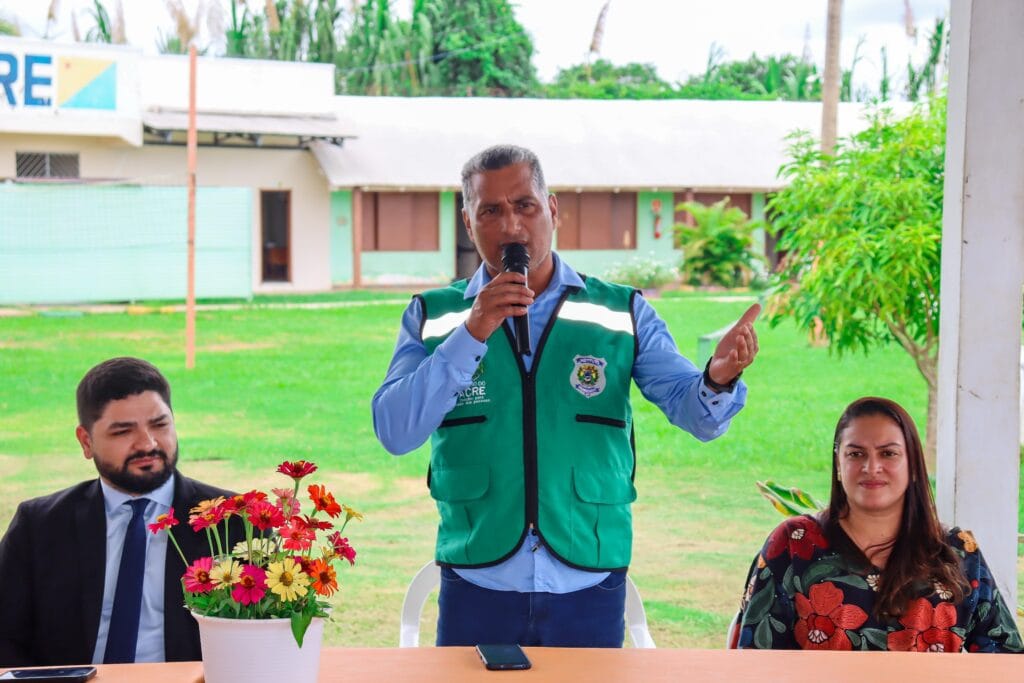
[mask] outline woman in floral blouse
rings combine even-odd
[[[927,478],[922,448],[915,425],[904,409],[888,399],[866,397],[849,405],[836,425],[830,505],[816,516],[791,517],[773,531],[752,566],[742,604],[738,647],[744,648],[931,651],[1022,652],[1024,647],[1012,614],[1002,599],[972,534],[955,528],[946,532],[938,521]]]

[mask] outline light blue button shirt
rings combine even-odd
[[[375,433],[386,450],[399,456],[421,446],[455,405],[459,392],[471,385],[473,376],[488,347],[474,338],[462,324],[428,356],[420,335],[423,311],[415,299],[404,312],[393,358],[384,381],[372,400]],[[716,394],[704,385],[701,370],[680,354],[668,328],[643,296],[634,297],[633,313],[637,329],[638,353],[631,373],[643,395],[658,406],[672,423],[705,442],[725,432],[731,419],[745,404],[746,387],[741,380],[732,393]],[[564,593],[591,587],[606,579],[608,572],[590,572],[569,567],[553,556],[530,534],[510,558],[495,566],[478,569],[455,569],[460,576],[479,586],[495,590]],[[584,280],[554,253],[554,271],[550,283],[529,308],[531,355],[522,357],[527,368],[531,368],[537,344],[566,287],[586,288]],[[482,264],[466,287],[465,298],[472,298],[492,279]]]
[[[164,596],[166,555],[168,542],[166,533],[153,534],[146,528],[147,541],[142,603],[135,662],[165,662],[164,633]],[[132,516],[131,507],[124,504],[136,497],[115,489],[101,479],[106,517],[106,561],[101,615],[93,657],[93,664],[103,663],[110,621],[126,530]],[[145,517],[146,524],[154,523],[157,517],[170,509],[173,499],[175,477],[173,475],[167,482],[144,496],[152,501],[146,506]]]

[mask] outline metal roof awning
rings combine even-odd
[[[317,140],[340,147],[346,138],[355,137],[352,126],[342,121],[334,113],[282,115],[200,111],[195,115],[199,146],[243,147],[293,149],[304,149]],[[188,112],[184,110],[153,109],[142,113],[144,144],[167,145],[185,145],[188,127]]]

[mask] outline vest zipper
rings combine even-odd
[[[578,291],[579,287],[567,287],[553,311],[533,354],[531,370],[527,371],[523,359],[515,350],[515,339],[510,325],[507,320],[502,325],[516,360],[521,376],[523,404],[523,453],[525,496],[525,518],[526,526],[539,530],[538,525],[539,509],[538,453],[536,419],[536,371],[539,366],[543,349],[550,332],[558,318],[562,305],[570,295]]]

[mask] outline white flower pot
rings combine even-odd
[[[321,649],[325,618],[314,618],[305,634],[302,648],[298,647],[293,636],[289,619],[233,619],[203,616],[192,612],[199,625],[203,658],[205,683],[264,683],[314,683],[318,680]]]

